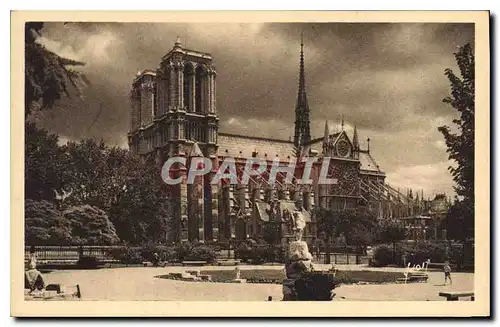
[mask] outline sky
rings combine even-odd
[[[74,24],[46,23],[39,42],[60,55],[86,62],[81,69],[93,84],[85,90],[83,98],[75,97],[61,101],[55,108],[36,117],[42,126],[59,134],[62,140],[77,140],[91,137],[102,139],[110,145],[126,147],[130,116],[129,93],[132,81],[139,70],[157,68],[163,55],[171,49],[178,35],[185,47],[211,53],[217,72],[217,107],[220,117],[220,131],[225,132],[285,139],[293,137],[300,53],[300,34],[304,33],[305,74],[313,137],[322,137],[326,119],[332,132],[339,129],[342,114],[349,136],[356,124],[362,147],[366,147],[366,138],[370,137],[370,152],[387,176],[387,182],[396,187],[409,187],[430,197],[437,193],[453,194],[453,182],[447,168],[450,164],[443,137],[437,130],[439,126],[452,124],[457,112],[441,100],[450,93],[450,84],[444,74],[446,67],[458,72],[453,54],[462,44],[474,42],[474,24],[338,23],[192,24],[168,23],[80,23]]]

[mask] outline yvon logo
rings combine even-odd
[[[408,263],[406,271],[404,272],[405,278],[405,284],[406,282],[412,273],[427,273],[428,266],[430,262],[430,259],[428,259],[428,260],[422,263],[422,265],[417,264],[412,266],[411,262]]]

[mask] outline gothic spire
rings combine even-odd
[[[358,150],[359,148],[359,143],[357,129],[356,124],[354,127],[353,140],[353,144],[355,149]]]
[[[329,129],[328,120],[325,121],[324,138],[324,143],[328,142],[328,138],[330,133]]]
[[[309,109],[306,92],[305,81],[304,56],[303,47],[304,49],[303,39],[303,35],[301,35],[301,49],[300,54],[299,77],[299,84],[296,107],[295,114],[296,117],[295,122],[295,127],[294,144],[296,148],[300,148],[303,144],[308,143],[311,139],[310,130],[310,126]]]

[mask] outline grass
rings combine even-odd
[[[399,278],[403,278],[404,274],[400,272],[370,271],[367,270],[355,271],[348,270],[350,271],[337,271],[336,278],[343,284],[352,284],[362,282],[379,284],[386,283],[394,283]],[[240,270],[240,278],[245,279],[250,283],[272,283],[281,284],[285,278],[284,271],[272,269],[260,269],[256,270]],[[234,278],[234,271],[230,270],[207,270],[205,271],[200,271],[201,274],[212,275],[212,282],[228,282]]]
[[[256,270],[240,270],[240,278],[245,279],[250,282],[270,283],[268,282],[281,283],[285,278],[284,271],[280,270],[272,269],[260,269]],[[235,274],[233,270],[210,270],[208,271],[200,271],[201,274],[210,275],[212,276],[212,282],[227,282],[234,279]]]

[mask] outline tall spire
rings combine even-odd
[[[328,142],[328,138],[330,133],[329,129],[328,120],[325,121],[324,138],[324,143]]]
[[[344,117],[342,113],[341,118],[341,131],[345,130],[344,129]]]
[[[301,148],[303,144],[307,143],[311,140],[310,129],[310,124],[309,109],[306,92],[305,82],[304,53],[303,34],[301,34],[301,43],[299,75],[299,84],[296,107],[295,114],[296,117],[295,122],[295,126],[294,145],[297,149]]]
[[[356,124],[354,127],[353,140],[353,144],[355,149],[358,150],[359,150],[359,143],[357,129]]]

